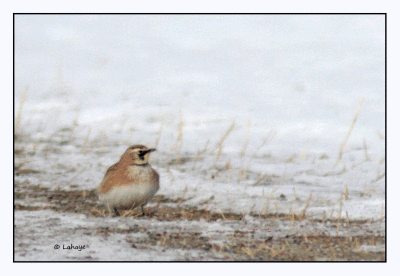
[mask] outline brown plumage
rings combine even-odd
[[[143,208],[151,199],[158,190],[159,188],[159,174],[148,164],[149,154],[155,150],[142,145],[135,145],[130,147],[129,147],[121,157],[120,161],[112,166],[107,170],[103,180],[98,188],[99,200],[107,207],[110,212],[114,210],[118,216],[117,208],[128,209],[133,209],[140,206],[144,215]]]

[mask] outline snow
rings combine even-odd
[[[161,175],[161,187],[158,193],[169,198],[186,198],[185,204],[218,212],[226,211],[238,213],[299,213],[307,206],[307,216],[318,218],[326,217],[379,220],[385,217],[385,19],[383,15],[242,15],[238,16],[218,15],[139,15],[15,15],[15,108],[17,117],[24,91],[28,87],[26,100],[23,105],[19,132],[22,138],[15,145],[32,153],[17,158],[15,162],[42,173],[15,176],[15,180],[57,189],[94,189],[99,185],[106,169],[117,161],[128,146],[135,144],[158,146],[150,162]],[[114,246],[122,236],[113,233],[107,240],[77,233],[73,243],[96,245],[96,249],[83,251],[79,259],[102,260],[149,260],[156,253],[158,261],[183,258],[204,260],[212,257],[205,252],[163,251],[157,247],[134,254],[137,249]],[[52,243],[69,242],[71,231],[58,236],[57,231],[73,226],[106,223],[110,221],[44,211],[15,211],[15,225],[39,226],[53,218],[54,224],[42,234]],[[52,254],[38,240],[35,248],[43,253],[28,252],[24,259],[72,260],[76,254],[64,249],[62,255]],[[217,230],[227,231],[233,227],[220,222],[214,223],[184,222],[209,236]],[[353,122],[357,109],[364,102],[339,161],[339,152]],[[158,227],[171,227],[178,222],[157,223],[140,221]],[[28,232],[19,242],[33,245]],[[126,225],[119,219],[119,227]],[[137,240],[141,234],[131,236]],[[126,255],[129,249],[133,255]]]

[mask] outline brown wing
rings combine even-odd
[[[111,171],[115,171],[117,170],[119,166],[119,162],[115,164],[108,168],[106,172],[105,176],[107,176],[107,174],[113,172]]]
[[[100,193],[107,193],[112,187],[121,185],[122,184],[128,183],[130,180],[127,176],[126,172],[124,170],[125,165],[124,167],[121,163],[118,162],[109,168],[108,169],[98,189]]]

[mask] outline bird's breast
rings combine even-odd
[[[144,166],[140,166],[132,165],[134,166],[129,166],[127,169],[127,176],[132,182],[147,183],[153,183],[158,182],[158,175],[156,171],[149,165]]]

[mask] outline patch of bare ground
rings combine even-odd
[[[374,243],[385,244],[385,237],[379,237],[374,238],[363,236],[352,237],[351,239],[343,237],[319,236],[300,236],[292,237],[288,236],[278,239],[269,238],[263,241],[249,238],[248,233],[238,231],[230,236],[231,241],[227,244],[221,245],[217,245],[211,242],[209,238],[202,236],[201,233],[157,233],[149,236],[149,243],[152,245],[161,245],[170,248],[198,249],[210,251],[220,256],[224,259],[234,261],[368,261],[372,260],[377,261],[384,261],[386,257],[385,252],[374,252],[356,251],[360,246],[360,244],[370,244],[373,239]],[[132,246],[137,246],[132,242]]]
[[[146,241],[135,241],[127,235],[126,240],[133,248],[147,249],[153,246],[162,246],[166,249],[175,248],[188,250],[192,249],[209,251],[219,257],[214,260],[231,261],[386,261],[386,250],[369,251],[362,250],[362,246],[385,246],[385,237],[372,233],[367,235],[342,237],[322,234],[309,235],[303,234],[289,235],[279,238],[269,237],[263,240],[254,238],[255,231],[236,231],[229,233],[225,233],[225,242],[217,243],[209,237],[205,236],[198,232],[161,232],[156,229],[148,229],[137,225],[137,227],[127,229],[109,228],[99,228],[90,231],[90,235],[108,235],[118,233],[126,234],[140,232],[148,234]],[[44,187],[26,184],[15,183],[14,189],[15,211],[24,210],[32,211],[48,209],[58,212],[65,212],[83,214],[89,217],[107,217],[106,209],[99,204],[95,190],[54,190]],[[244,221],[244,215],[226,212],[214,212],[184,205],[184,198],[170,199],[158,194],[151,202],[151,207],[144,208],[148,219],[155,219],[159,221],[176,221],[180,220],[197,221],[202,219],[210,223],[218,220],[231,221]],[[270,220],[275,219],[290,221],[299,221],[306,219],[312,223],[324,223],[330,220],[318,220],[307,218],[303,215],[271,214],[254,214],[249,214],[256,219]],[[355,220],[335,220],[331,223],[343,222],[349,227],[359,227],[370,222]],[[136,210],[126,210],[121,212],[122,217],[138,217],[141,213]],[[32,204],[32,202],[41,204]]]

